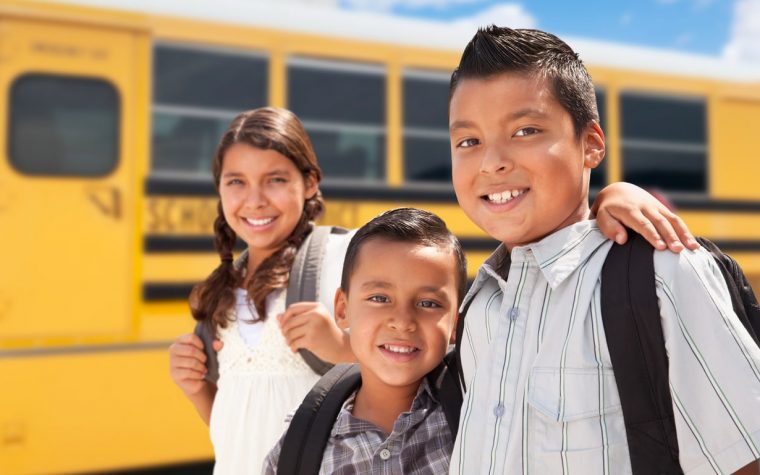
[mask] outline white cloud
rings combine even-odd
[[[443,9],[449,7],[466,4],[474,4],[481,3],[485,0],[342,0],[342,4],[347,7],[358,10],[381,11],[386,12],[398,6],[402,6],[409,9],[430,8]]]
[[[479,27],[494,24],[498,26],[504,26],[512,28],[535,28],[537,24],[536,19],[526,10],[520,4],[500,4],[481,11],[470,17],[460,19],[452,22],[459,27],[468,27],[474,30]]]
[[[723,51],[723,56],[728,59],[739,62],[749,62],[760,63],[760,0],[737,0],[734,9],[734,15],[730,39]]]

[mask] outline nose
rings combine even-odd
[[[495,174],[506,173],[514,169],[514,161],[510,158],[508,150],[505,144],[497,142],[486,146],[481,162],[480,173],[485,174]]]
[[[410,332],[416,330],[416,319],[412,311],[405,310],[401,310],[389,318],[388,325],[391,329],[402,332]]]
[[[259,208],[264,207],[267,203],[267,198],[264,192],[261,187],[257,186],[251,186],[248,190],[246,197],[246,206],[252,208]]]

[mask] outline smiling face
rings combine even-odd
[[[503,242],[508,248],[536,241],[564,227],[587,218],[589,211],[587,198],[590,169],[596,167],[604,157],[604,136],[596,122],[589,123],[577,136],[570,115],[555,98],[547,81],[528,74],[518,73],[503,73],[484,79],[467,78],[458,84],[450,103],[450,128],[453,183],[459,204],[471,220],[493,237]]]
[[[252,261],[259,263],[278,249],[288,237],[296,226],[302,214],[305,200],[317,191],[316,181],[310,177],[306,179],[291,160],[274,150],[262,150],[243,143],[236,143],[228,148],[223,157],[219,190],[225,219],[232,229],[248,246]]]
[[[378,388],[403,388],[418,385],[422,378],[441,362],[446,351],[457,312],[457,262],[454,253],[446,247],[422,245],[414,243],[393,241],[377,237],[362,243],[350,281],[348,294],[338,289],[335,306],[336,320],[343,329],[350,328],[349,336],[351,347],[361,366],[363,387]]]

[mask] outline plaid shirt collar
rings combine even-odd
[[[410,410],[399,415],[393,426],[393,433],[402,433],[420,422],[426,415],[428,411],[437,407],[439,402],[434,395],[428,383],[427,378],[423,378],[411,406]],[[355,417],[352,413],[357,392],[356,390],[345,402],[338,416],[331,432],[331,437],[340,438],[348,438],[367,431],[373,431],[385,435],[384,431],[372,423]]]

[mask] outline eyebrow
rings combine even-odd
[[[547,114],[541,110],[528,107],[530,108],[525,108],[517,111],[509,115],[508,118],[511,120],[519,119],[520,118],[527,117],[546,118]]]
[[[264,176],[290,176],[290,171],[283,169],[277,169],[266,173]],[[244,176],[244,173],[236,171],[228,171],[223,174],[221,178],[238,177]]]
[[[449,127],[449,131],[452,132],[458,129],[469,128],[473,128],[475,127],[474,122],[466,120],[460,120],[452,123]]]
[[[526,117],[545,118],[549,116],[546,113],[538,109],[532,108],[525,108],[512,113],[507,116],[507,120],[514,120]],[[452,123],[449,127],[449,131],[453,132],[458,129],[471,128],[475,128],[475,124],[473,121],[465,120],[460,120]]]
[[[362,289],[383,288],[384,288],[388,289],[393,287],[394,286],[389,283],[384,281],[375,280],[371,281],[364,282],[361,286]]]

